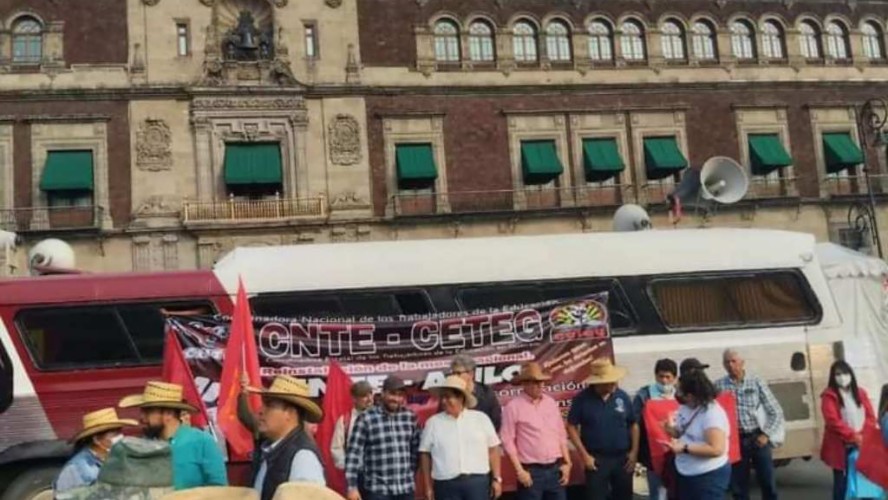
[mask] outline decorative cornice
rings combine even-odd
[[[299,111],[307,109],[303,98],[293,97],[288,98],[282,97],[273,98],[253,97],[244,98],[232,97],[213,97],[209,98],[195,98],[191,105],[194,110],[208,111],[217,110],[286,110]]]

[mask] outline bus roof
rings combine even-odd
[[[213,269],[226,289],[235,290],[238,276],[243,278],[247,290],[252,293],[308,290],[411,286],[457,283],[559,279],[583,277],[655,274],[729,270],[783,268],[801,268],[814,257],[815,238],[810,234],[781,231],[719,228],[714,229],[665,230],[547,235],[323,244],[237,248],[222,258]]]
[[[29,305],[67,303],[91,303],[107,301],[135,301],[184,297],[198,298],[222,295],[226,294],[212,272],[206,270],[147,273],[118,273],[72,274],[13,278],[0,280],[0,305]]]

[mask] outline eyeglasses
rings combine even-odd
[[[451,370],[451,375],[455,375],[459,376],[461,375],[470,373],[470,371],[466,370],[453,370],[452,372]]]

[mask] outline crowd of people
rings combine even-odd
[[[354,407],[337,420],[330,449],[334,466],[345,473],[347,500],[413,500],[417,495],[432,500],[484,500],[502,495],[502,461],[509,461],[516,474],[518,500],[564,500],[576,457],[585,473],[584,500],[632,500],[634,476],[638,462],[646,468],[649,499],[720,500],[729,492],[735,500],[749,499],[752,469],[764,500],[778,498],[772,449],[781,445],[786,432],[783,411],[767,383],[747,370],[741,354],[729,349],[722,356],[726,375],[713,382],[706,371],[710,368],[695,358],[656,361],[653,382],[637,391],[633,398],[618,385],[628,372],[608,359],[595,360],[588,368],[587,386],[574,397],[565,420],[557,402],[544,391],[550,375],[536,362],[525,363],[510,382],[523,390],[502,408],[492,388],[475,381],[475,361],[462,355],[452,359],[449,376],[428,391],[439,400],[439,410],[421,426],[417,415],[407,407],[407,383],[389,375],[376,402],[371,385],[356,381],[351,390]],[[296,483],[326,484],[322,453],[307,426],[325,418],[322,408],[312,399],[306,381],[278,375],[267,389],[244,387],[246,392],[262,395],[262,409],[254,416],[244,402],[239,418],[253,432],[257,444],[252,467],[252,488],[260,500],[272,500],[283,484]],[[187,415],[197,410],[184,400],[182,386],[161,382],[148,382],[142,393],[122,399],[118,407],[140,409],[143,438],[168,444],[172,490],[228,485],[224,458],[214,438],[187,424]],[[834,500],[846,500],[848,474],[866,426],[881,427],[888,443],[888,386],[884,387],[878,414],[873,409],[866,392],[858,386],[852,367],[838,360],[831,367],[828,387],[821,396],[825,426],[821,456],[834,473]],[[53,485],[58,499],[67,492],[95,484],[109,456],[119,446],[124,428],[137,426],[140,422],[120,418],[113,407],[85,414],[82,429],[74,438],[78,448]],[[668,438],[652,442],[643,417],[647,405],[659,400],[676,400],[678,411],[659,425]],[[716,399],[721,392],[731,392],[736,404],[736,414],[729,414]],[[732,463],[729,453],[732,432],[739,433],[740,459]],[[666,453],[665,466],[656,473],[652,456]]]

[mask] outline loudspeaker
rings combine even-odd
[[[619,232],[646,230],[651,229],[652,227],[649,215],[641,206],[634,204],[625,204],[616,211],[613,220],[613,230]]]
[[[685,172],[681,181],[674,191],[666,196],[671,210],[678,206],[707,206],[711,202],[722,204],[734,204],[743,198],[749,189],[749,179],[743,167],[733,159],[720,156],[708,159],[701,169],[688,168]]]

